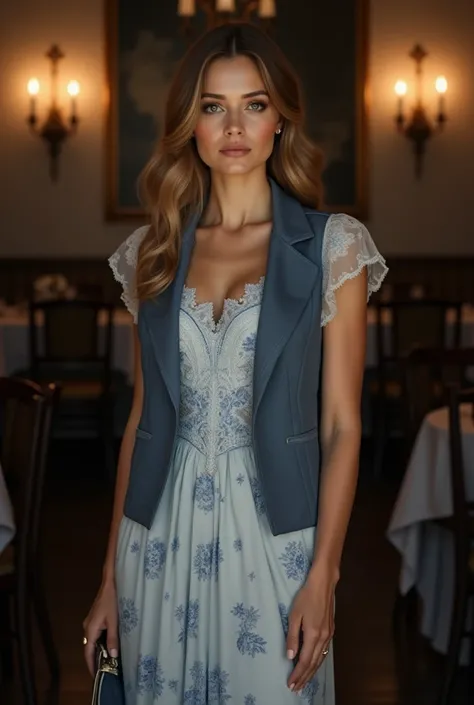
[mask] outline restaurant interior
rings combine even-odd
[[[137,179],[161,133],[167,88],[185,47],[210,25],[237,19],[255,22],[276,39],[300,74],[306,99],[307,129],[325,156],[326,211],[347,213],[363,222],[386,261],[389,274],[368,302],[365,370],[361,403],[362,437],[358,485],[337,587],[334,656],[337,705],[466,705],[474,702],[474,220],[470,214],[474,191],[474,1],[468,0],[258,0],[69,0],[18,0],[0,3],[0,154],[3,174],[0,209],[0,697],[1,705],[80,705],[91,702],[92,682],[83,658],[83,622],[99,586],[109,530],[118,455],[132,401],[134,365],[133,322],[107,259],[134,229],[149,222],[137,194]]]

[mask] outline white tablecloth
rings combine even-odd
[[[0,318],[0,376],[10,376],[14,371],[29,368],[28,318],[26,313],[13,309],[4,311]],[[129,382],[133,385],[133,345],[132,318],[125,309],[117,309],[114,313],[113,322],[114,320],[112,363],[113,368],[124,372]]]
[[[418,434],[388,528],[387,538],[401,554],[402,562],[399,587],[402,594],[406,594],[410,588],[415,587],[422,600],[423,608],[421,631],[429,640],[436,651],[446,654],[449,638],[454,588],[454,549],[452,537],[449,531],[435,524],[430,520],[452,516],[453,511],[450,472],[448,410],[444,408],[427,415]],[[474,425],[470,407],[463,407],[462,420],[463,448],[466,477],[465,483],[468,499],[474,499]],[[468,647],[465,642],[461,657],[461,663],[468,663]]]
[[[3,551],[13,538],[15,531],[15,526],[12,507],[4,479],[1,467],[0,468],[0,553]]]

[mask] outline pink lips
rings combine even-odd
[[[241,157],[247,155],[251,150],[247,148],[226,148],[228,149],[223,149],[219,151],[225,156],[232,157]]]

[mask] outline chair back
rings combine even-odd
[[[407,452],[410,452],[424,418],[431,411],[447,404],[450,385],[454,384],[465,388],[468,383],[468,372],[471,367],[474,371],[474,348],[420,348],[412,351],[403,361],[403,381],[404,421],[405,437],[407,441]]]
[[[473,472],[474,468],[466,468],[463,450],[463,425],[469,426],[470,432],[474,423],[474,387],[467,389],[461,389],[455,385],[451,385],[449,392],[449,422],[451,486],[453,510],[453,524],[457,556],[457,565],[464,565],[468,561],[471,549],[471,543],[474,539],[470,528],[473,522],[474,508],[474,501],[468,500],[466,489],[466,471]]]
[[[97,301],[73,299],[75,300],[62,300],[31,302],[29,309],[30,347],[30,365],[32,378],[36,380],[52,380],[74,378],[93,378],[102,380],[104,395],[110,387],[113,323],[113,304]]]
[[[427,299],[412,299],[401,301],[379,301],[376,306],[377,316],[377,337],[378,359],[380,363],[398,361],[407,356],[413,350],[419,348],[432,348],[459,347],[460,343],[462,308],[461,303],[443,300]]]
[[[12,378],[0,378],[1,449],[0,454],[1,464],[8,490],[13,506],[17,531],[15,541],[17,548],[15,555],[18,570],[26,571],[37,550],[39,525],[46,461],[49,443],[51,416],[57,396],[57,390],[53,385],[45,389],[30,381]]]

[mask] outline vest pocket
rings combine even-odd
[[[286,438],[286,444],[302,442],[310,440],[314,438],[318,435],[319,430],[319,425],[303,433],[295,435],[290,436]]]
[[[144,440],[149,440],[152,438],[152,434],[138,427],[136,429],[136,436],[139,438],[146,439]]]

